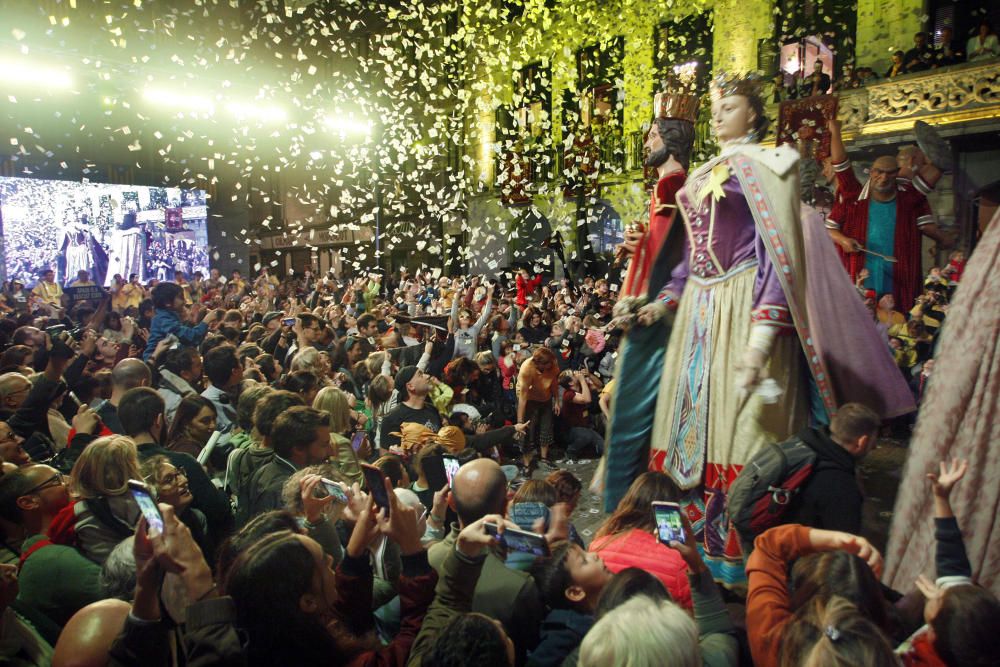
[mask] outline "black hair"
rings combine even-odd
[[[653,121],[657,128],[660,138],[663,143],[668,157],[672,154],[676,161],[680,163],[686,171],[688,167],[695,137],[694,124],[686,120],[657,118]]]
[[[564,542],[554,547],[549,558],[540,561],[532,567],[531,572],[544,602],[551,609],[572,609],[575,605],[566,595],[566,591],[573,583],[567,560],[574,546],[578,546],[570,542]]]
[[[466,613],[454,618],[440,633],[434,643],[428,664],[439,667],[509,667],[506,642],[494,622],[486,615],[475,613]]]
[[[271,443],[276,455],[286,459],[291,458],[293,449],[306,449],[316,437],[316,433],[318,429],[329,426],[329,416],[327,412],[303,406],[291,407],[276,418],[271,431]]]
[[[163,415],[165,411],[165,404],[164,400],[157,391],[149,387],[137,387],[124,392],[119,402],[117,413],[125,435],[133,437],[150,430],[157,417]]]
[[[158,283],[152,290],[151,294],[154,307],[158,309],[172,309],[174,300],[179,296],[183,296],[183,289],[174,282],[167,281]]]
[[[226,387],[233,373],[240,365],[235,348],[230,345],[221,345],[208,351],[204,356],[203,362],[205,375],[209,378],[213,386],[220,389]]]
[[[217,409],[213,402],[200,395],[194,394],[182,398],[178,405],[167,435],[167,443],[171,443],[182,437],[190,424],[204,408],[209,407],[217,417]]]
[[[199,353],[195,348],[189,347],[180,347],[173,350],[169,350],[163,357],[162,367],[174,374],[179,376],[184,372],[189,372],[193,367],[195,355]]]
[[[28,492],[35,484],[22,468],[0,476],[0,517],[12,523],[20,525],[23,519],[21,510],[17,505],[17,500]]]
[[[262,398],[258,403],[254,411],[253,425],[261,435],[266,437],[270,436],[272,427],[277,417],[290,408],[296,406],[305,406],[304,401],[300,395],[286,390],[275,390]]]
[[[636,567],[628,567],[613,576],[602,591],[595,612],[595,617],[599,618],[637,595],[644,595],[656,601],[671,601],[672,597],[669,592],[658,578],[646,571]]]

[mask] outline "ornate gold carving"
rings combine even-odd
[[[977,107],[1000,104],[1000,64],[994,62],[989,64],[944,71],[934,71],[922,76],[904,78],[871,85],[864,89],[868,95],[868,121],[875,122],[912,117],[942,114]]]

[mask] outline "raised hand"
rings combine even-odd
[[[423,550],[421,539],[422,535],[419,526],[419,518],[416,508],[401,503],[394,492],[389,478],[385,478],[384,482],[390,505],[387,517],[384,509],[380,509],[376,516],[379,529],[384,535],[398,544],[403,555],[412,555]]]
[[[310,474],[303,476],[300,480],[300,497],[302,501],[305,519],[309,524],[316,524],[321,518],[326,508],[330,506],[334,499],[332,495],[326,495],[323,497],[316,497],[315,492],[322,482],[321,475]]]
[[[931,480],[935,496],[947,498],[955,484],[963,478],[968,469],[968,460],[953,459],[950,463],[942,461],[939,465],[940,469],[940,473],[928,473],[927,478]]]

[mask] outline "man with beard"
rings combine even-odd
[[[864,268],[870,274],[863,285],[879,294],[892,293],[898,305],[906,311],[912,308],[921,284],[921,233],[935,240],[944,248],[950,247],[953,241],[937,227],[925,196],[915,188],[900,188],[897,184],[899,166],[895,156],[878,157],[872,165],[869,181],[863,186],[854,174],[841,137],[839,121],[833,120],[829,125],[831,136],[831,160],[836,173],[838,198],[827,220],[827,229],[840,250],[842,259],[853,281]]]
[[[654,119],[645,142],[645,166],[656,170],[658,180],[651,197],[649,227],[630,230],[619,253],[632,258],[622,287],[620,303],[629,305],[633,311],[647,301],[655,302],[659,289],[669,281],[671,270],[681,261],[684,244],[684,228],[676,215],[675,195],[684,184],[694,137],[694,123],[697,113],[698,97],[694,94],[663,92],[654,97]],[[665,350],[673,319],[658,310],[640,311],[637,325],[630,330],[619,352],[620,359],[608,433],[604,502],[606,511],[612,511],[635,478],[647,469],[654,412]]]

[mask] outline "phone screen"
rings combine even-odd
[[[342,504],[347,504],[349,499],[346,493],[339,484],[326,478],[321,478],[321,482],[328,494],[334,498],[335,502]]]
[[[505,528],[503,535],[499,537],[497,525],[485,522],[484,526],[488,534],[497,537],[509,550],[541,557],[549,556],[548,546],[543,536],[535,533],[509,528]]]
[[[294,317],[290,317],[288,318],[283,318],[282,321],[282,325],[287,326],[293,326],[295,323],[295,319]]]
[[[384,508],[388,517],[390,509],[389,499],[385,489],[382,472],[376,467],[369,464],[362,464],[361,466],[368,488],[378,508]]]
[[[143,516],[146,520],[148,526],[148,530],[155,528],[161,535],[164,530],[164,525],[162,516],[147,486],[142,482],[135,480],[129,480],[128,485],[130,492],[137,503]]]
[[[450,487],[452,486],[454,477],[457,473],[461,465],[457,458],[453,456],[446,455],[442,456],[442,460],[448,485]]]
[[[679,504],[664,502],[652,503],[657,530],[658,540],[667,546],[672,540],[684,544],[686,540]]]
[[[352,448],[356,453],[362,445],[367,434],[365,431],[359,431],[354,434],[351,443]]]

